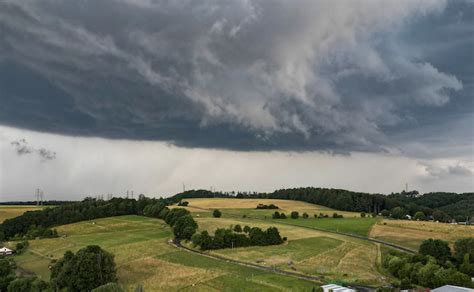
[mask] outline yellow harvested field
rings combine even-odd
[[[21,215],[27,211],[31,211],[38,210],[42,209],[43,207],[32,206],[14,205],[1,205],[0,208],[0,223],[7,219],[13,218]]]
[[[348,212],[336,210],[326,207],[304,202],[291,200],[269,199],[245,199],[223,198],[198,198],[194,199],[184,199],[189,202],[188,210],[192,212],[203,212],[200,208],[207,209],[256,209],[257,204],[263,204],[268,205],[273,204],[279,207],[279,211],[287,212],[288,213],[292,211],[297,211],[301,213],[306,212],[309,214],[320,214],[318,213],[331,214],[336,212],[345,216],[346,217],[360,217],[360,214],[355,212]],[[269,211],[275,211],[274,209]]]
[[[382,220],[374,225],[370,233],[370,237],[377,238],[391,242],[417,250],[422,241],[431,238],[444,240],[453,244],[457,239],[469,237],[474,237],[474,226],[459,225],[433,222],[400,220]]]

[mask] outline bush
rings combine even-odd
[[[296,211],[292,211],[290,217],[293,219],[298,219],[299,217],[299,213]]]
[[[246,226],[244,226],[243,230],[245,233],[249,233],[251,229],[247,224]]]
[[[29,242],[27,241],[21,241],[16,244],[16,253],[19,254],[23,253],[28,247],[29,246]]]
[[[426,220],[426,216],[425,215],[422,211],[417,211],[419,212],[416,212],[413,218],[413,219],[421,221]]]
[[[272,218],[275,219],[280,219],[280,213],[277,211],[276,211],[272,214]]]
[[[339,215],[338,213],[333,213],[332,218],[343,218],[343,215]]]
[[[238,233],[242,233],[243,230],[242,229],[241,225],[238,224],[234,226],[234,231]]]
[[[282,212],[281,214],[280,212],[280,219],[287,219],[287,218],[286,214]]]
[[[185,201],[180,201],[178,204],[178,206],[188,206],[189,204],[189,202]]]
[[[381,211],[381,215],[384,217],[389,217],[390,215],[390,211],[389,211],[385,209]]]
[[[262,204],[258,204],[256,208],[257,209],[279,209],[279,207],[273,204],[267,205]]]
[[[306,213],[307,212],[303,213],[302,217],[305,219],[306,219],[310,216]]]
[[[366,217],[366,213],[365,212],[361,212],[363,213],[360,213],[361,218],[365,218]]]
[[[220,210],[216,209],[213,211],[213,217],[218,218],[220,218],[222,214]]]

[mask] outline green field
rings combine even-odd
[[[18,266],[24,269],[33,272],[45,279],[49,278],[49,266],[52,259],[59,259],[66,250],[75,251],[87,245],[97,244],[114,254],[118,269],[119,282],[129,290],[133,290],[138,284],[142,284],[146,291],[164,290],[171,291],[183,290],[202,291],[220,291],[228,289],[242,291],[259,289],[263,291],[290,290],[293,286],[296,291],[311,291],[312,287],[317,287],[317,283],[310,282],[255,269],[228,263],[208,258],[178,249],[166,243],[172,236],[168,226],[161,220],[137,216],[119,216],[61,226],[57,229],[62,237],[51,239],[32,240],[27,252],[14,258]]]
[[[319,219],[311,218],[305,219],[301,218],[295,219],[291,219],[282,219],[274,220],[274,222],[280,222],[285,224],[289,224],[306,227],[322,229],[326,230],[358,235],[363,236],[368,236],[372,227],[380,219],[374,218],[323,218]]]

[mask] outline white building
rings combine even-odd
[[[356,290],[351,289],[341,286],[334,284],[327,284],[329,285],[324,285],[320,287],[324,289],[322,290],[325,292],[356,292]]]
[[[436,292],[474,292],[474,289],[464,287],[449,285],[445,285],[431,290],[431,291]]]
[[[9,255],[13,254],[13,251],[12,250],[5,247],[1,247],[3,248],[0,248],[0,255]]]

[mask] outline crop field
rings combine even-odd
[[[322,275],[329,281],[341,281],[372,285],[385,283],[387,279],[380,273],[377,267],[380,262],[379,250],[376,244],[345,236],[280,223],[276,220],[253,220],[246,218],[239,219],[223,218],[196,218],[200,230],[207,230],[212,233],[216,228],[229,227],[236,224],[254,226],[262,228],[273,226],[278,228],[282,237],[288,237],[288,242],[278,246],[251,247],[216,250],[210,253],[242,261],[257,263],[272,267],[317,276]],[[290,222],[299,220],[285,219]],[[330,219],[336,221],[345,219]]]
[[[15,205],[0,205],[0,223],[7,219],[19,216],[28,211],[38,210],[44,208],[41,206],[39,207],[35,206]]]
[[[15,261],[20,268],[33,272],[45,279],[49,279],[49,271],[48,267],[53,259],[58,259],[68,250],[75,251],[87,245],[97,244],[115,255],[115,260],[117,265],[119,281],[128,291],[133,291],[138,284],[142,284],[146,291],[166,290],[171,291],[219,291],[230,289],[242,291],[255,290],[267,291],[286,290],[310,291],[317,283],[301,280],[256,269],[250,268],[208,258],[175,248],[166,242],[172,237],[169,227],[161,220],[137,216],[120,216],[82,222],[58,227],[61,238],[32,240],[28,249],[25,253],[15,257]]]
[[[382,220],[373,226],[370,233],[370,237],[379,239],[417,250],[422,241],[429,238],[439,239],[447,241],[453,244],[458,239],[468,237],[474,237],[474,226],[458,225],[442,223],[419,221],[397,220]]]
[[[346,233],[364,236],[368,236],[371,229],[375,223],[380,220],[376,218],[320,218],[311,218],[303,219],[305,218],[292,219],[286,218],[288,219],[279,219],[273,220],[276,222],[313,228],[317,228],[326,230]]]
[[[360,217],[360,213],[340,211],[322,206],[299,201],[272,199],[244,199],[222,198],[201,198],[197,199],[184,199],[190,203],[187,209],[193,212],[206,212],[202,209],[221,209],[223,212],[223,216],[230,215],[244,215],[257,218],[271,218],[271,215],[276,211],[286,213],[287,217],[292,211],[298,211],[300,215],[306,212],[313,218],[313,215],[322,213],[330,216],[335,212],[341,214],[345,217]],[[268,205],[273,204],[279,207],[279,209],[256,209],[258,204],[263,204]]]

